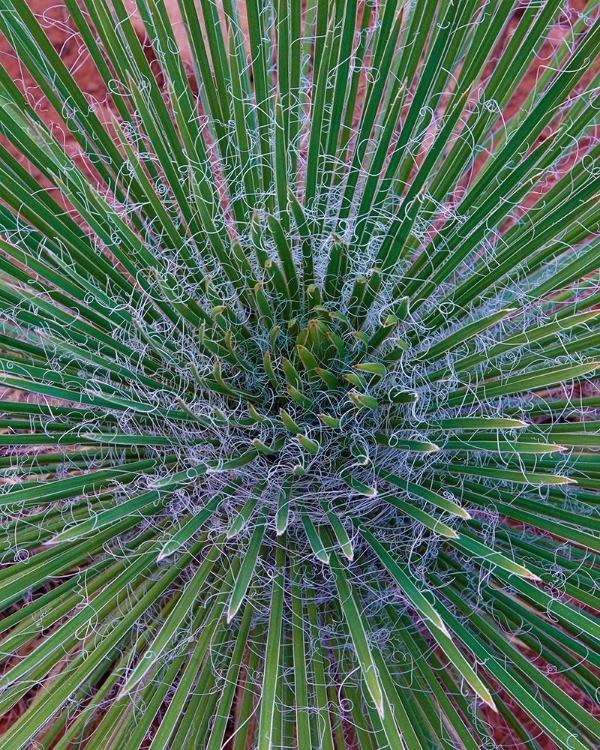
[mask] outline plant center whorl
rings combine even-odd
[[[209,337],[206,326],[200,326],[200,347],[212,353],[201,372],[192,367],[197,387],[196,399],[209,395],[216,446],[225,431],[243,465],[222,476],[227,481],[238,472],[252,481],[265,478],[275,487],[275,495],[290,490],[293,509],[319,517],[327,506],[343,513],[345,506],[351,501],[353,516],[372,511],[377,493],[377,478],[372,466],[397,465],[403,447],[396,445],[395,428],[411,429],[410,416],[418,394],[398,388],[397,365],[407,345],[395,337],[408,312],[404,299],[386,314],[386,319],[371,334],[358,332],[359,323],[322,298],[326,291],[308,284],[304,298],[283,300],[276,316],[261,293],[262,285],[257,283],[254,292],[259,313],[248,313],[243,330],[229,325],[226,305],[214,305],[209,316],[224,334],[221,340]],[[271,498],[276,510],[282,498]]]

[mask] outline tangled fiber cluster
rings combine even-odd
[[[142,43],[121,0],[65,1],[73,37],[106,85],[103,119],[23,0],[0,0],[0,30],[38,88],[22,88],[0,69],[0,382],[21,396],[0,403],[1,541],[0,710],[18,714],[0,738],[0,748],[209,748],[384,749],[496,747],[497,727],[504,726],[522,747],[585,750],[600,743],[600,718],[594,702],[600,685],[599,395],[593,374],[600,364],[598,69],[600,30],[597,0],[578,12],[560,0],[520,3],[513,0],[246,0],[242,16],[234,0],[178,0],[192,65],[187,68],[162,1],[139,0],[146,40]],[[534,67],[539,72],[528,98],[514,106],[521,80]],[[40,115],[40,93],[56,115],[52,127]],[[548,52],[550,28],[563,33]]]

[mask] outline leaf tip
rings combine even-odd
[[[171,545],[168,543],[163,546],[156,558],[157,562],[160,562],[169,557],[175,552],[176,546]]]

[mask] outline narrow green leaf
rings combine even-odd
[[[330,558],[323,544],[323,542],[318,532],[309,515],[302,513],[300,517],[308,540],[311,548],[314,554],[318,560],[327,565],[329,564]]]
[[[379,715],[383,718],[384,710],[384,695],[381,684],[378,671],[373,658],[362,616],[351,587],[347,579],[345,571],[337,560],[336,553],[331,551],[331,567],[335,576],[336,586],[338,593],[340,605],[348,626],[361,670],[362,675],[368,690],[374,702]]]
[[[231,594],[227,611],[227,622],[229,623],[235,617],[241,606],[245,598],[253,577],[261,547],[265,529],[265,521],[264,516],[258,523],[246,548],[245,548],[243,560]]]
[[[258,724],[258,750],[271,750],[274,746],[274,726],[276,710],[276,688],[280,679],[281,637],[283,620],[282,616],[284,599],[284,570],[286,559],[286,553],[284,545],[279,545],[276,552],[276,562],[275,575],[273,579],[270,606],[270,612],[264,662],[263,677],[260,701]]]

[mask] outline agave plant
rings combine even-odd
[[[234,0],[178,0],[192,65],[187,69],[163,1],[139,0],[146,39],[141,41],[121,0],[66,0],[69,21],[106,87],[109,117],[90,103],[24,0],[0,0],[0,30],[37,88],[20,87],[1,70],[0,257],[0,382],[8,389],[1,407],[2,539],[0,708],[8,714],[0,748],[295,748],[304,749],[497,747],[500,727],[514,747],[587,749],[600,743],[600,718],[594,700],[600,686],[599,392],[593,380],[600,353],[599,219],[598,73],[593,64],[600,48],[597,0],[578,13],[559,0],[421,0],[247,0],[241,14]],[[40,92],[55,113],[50,124],[38,105]],[[548,36],[556,27],[564,33],[548,53]],[[527,72],[531,90],[518,99]]]

